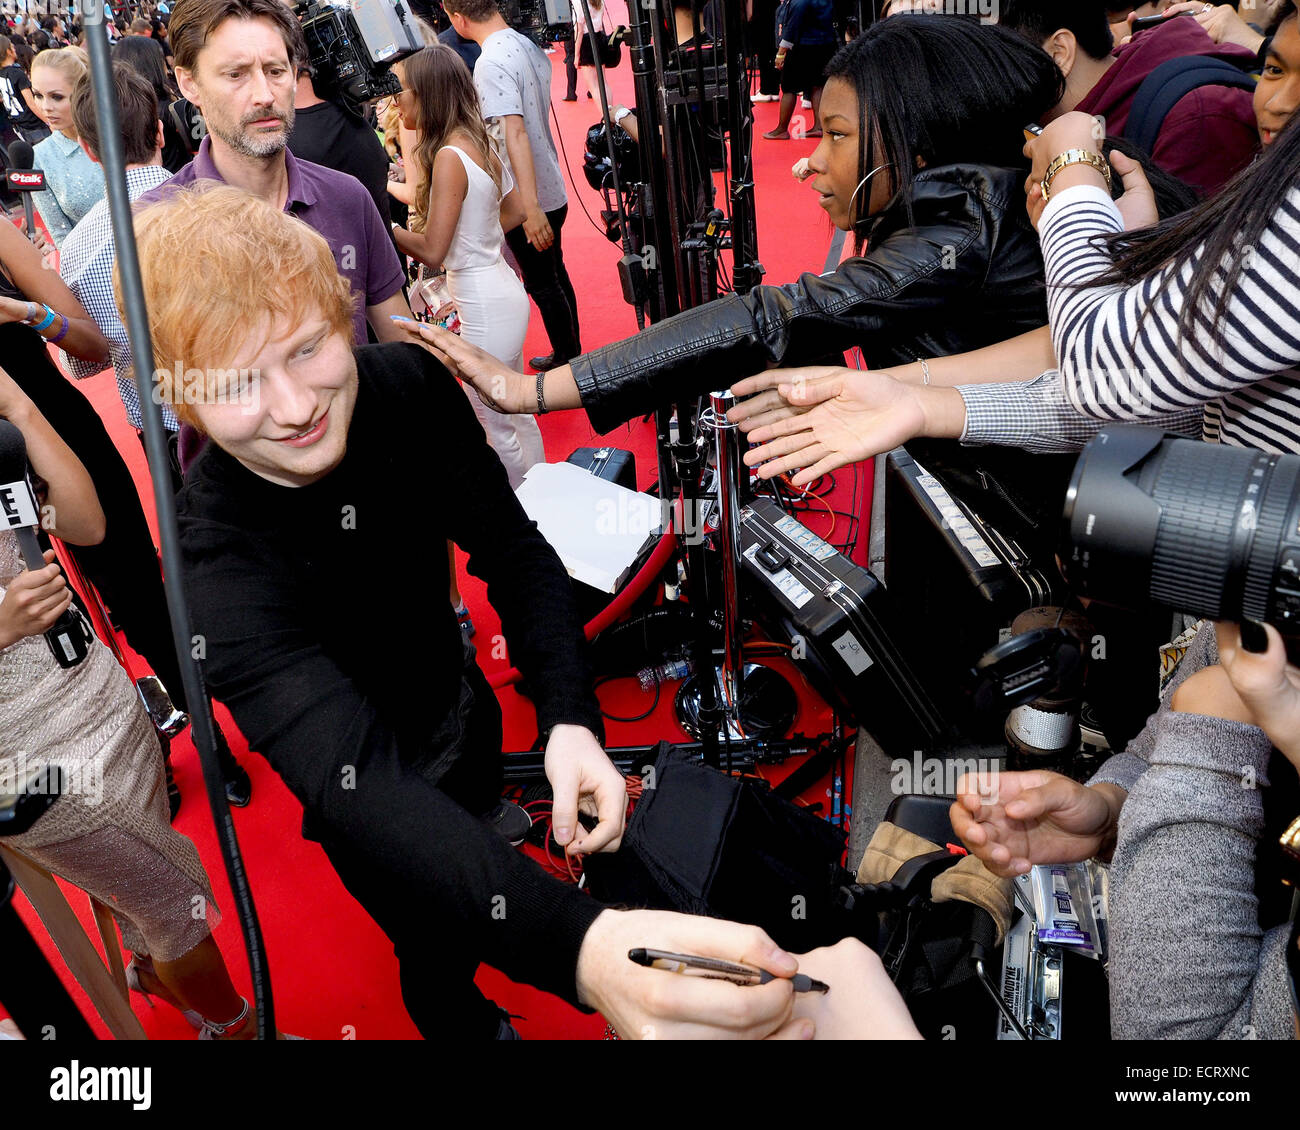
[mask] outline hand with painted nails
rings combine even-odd
[[[1300,670],[1289,663],[1282,637],[1273,626],[1250,621],[1240,625],[1221,622],[1214,624],[1220,664],[1203,668],[1187,678],[1175,691],[1170,703],[1172,710],[1209,716],[1261,727],[1277,749],[1300,770]]]

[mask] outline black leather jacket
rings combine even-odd
[[[571,363],[583,404],[596,431],[603,432],[662,403],[702,394],[772,366],[810,364],[830,353],[861,346],[868,367],[875,368],[971,350],[1009,338],[1047,323],[1042,260],[1037,236],[1025,213],[1022,170],[970,165],[948,165],[920,171],[911,192],[914,223],[910,225],[900,201],[880,215],[872,228],[869,252],[820,277],[810,273],[785,286],[759,286],[746,296],[730,295],[657,323],[632,337],[574,359]]]

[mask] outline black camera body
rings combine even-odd
[[[542,46],[558,41],[568,41],[573,39],[573,8],[580,5],[581,0],[555,0],[502,0],[499,6],[503,17],[509,26]]]
[[[400,93],[401,85],[390,69],[392,64],[421,48],[423,43],[411,11],[399,0],[359,0],[354,8],[339,8],[313,0],[299,0],[295,8],[305,38],[315,89],[324,97],[337,97],[353,109],[375,99]]]

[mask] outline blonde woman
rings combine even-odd
[[[35,166],[45,172],[46,188],[34,196],[33,202],[57,248],[96,202],[106,196],[102,168],[90,159],[80,146],[71,111],[72,90],[88,73],[86,54],[80,47],[66,47],[41,52],[34,59],[31,72],[32,92],[39,112],[51,130],[51,136],[34,146]]]

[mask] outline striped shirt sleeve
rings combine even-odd
[[[1103,420],[1149,422],[1160,415],[1208,404],[1206,438],[1222,419],[1245,425],[1236,441],[1267,448],[1295,450],[1300,443],[1300,400],[1288,372],[1300,364],[1300,296],[1294,285],[1294,264],[1300,256],[1300,188],[1293,188],[1255,246],[1241,249],[1245,260],[1221,324],[1213,328],[1205,316],[1199,316],[1189,339],[1180,339],[1177,323],[1193,273],[1203,269],[1199,252],[1159,294],[1169,268],[1126,287],[1080,287],[1108,267],[1111,258],[1097,238],[1123,229],[1115,203],[1100,188],[1077,186],[1059,192],[1044,210],[1039,227],[1045,262],[1053,342],[1069,400],[1080,412]],[[1216,289],[1222,290],[1226,261],[1214,266]]]

